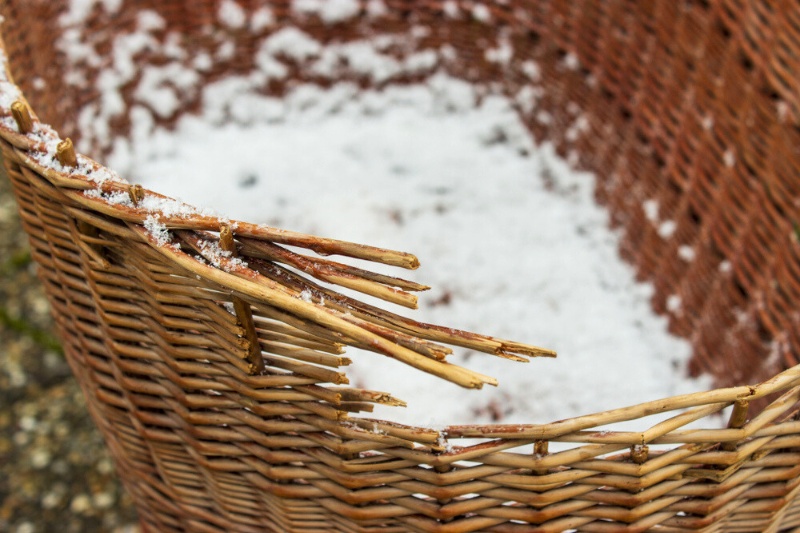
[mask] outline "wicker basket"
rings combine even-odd
[[[382,531],[775,531],[800,525],[800,424],[798,420],[800,323],[800,252],[796,229],[800,187],[800,9],[793,3],[725,0],[642,2],[633,0],[363,1],[348,15],[327,21],[286,1],[269,2],[273,22],[259,27],[220,25],[221,0],[130,0],[89,2],[83,31],[92,32],[97,51],[109,53],[114,37],[132,32],[146,8],[164,21],[153,37],[163,43],[171,36],[194,54],[210,50],[225,38],[236,52],[199,74],[204,83],[253,69],[253,53],[265,36],[289,24],[324,42],[354,40],[376,32],[418,36],[403,54],[448,44],[448,73],[514,95],[532,84],[531,60],[538,66],[542,91],[536,111],[519,110],[535,137],[552,141],[579,166],[599,175],[598,200],[607,205],[624,236],[623,253],[656,288],[655,309],[664,313],[668,296],[682,298],[682,313],[669,313],[671,328],[694,343],[693,370],[712,373],[722,388],[542,425],[459,426],[439,431],[395,425],[353,414],[390,398],[342,386],[333,351],[338,344],[366,346],[400,357],[435,356],[435,341],[533,355],[530,348],[482,337],[448,336],[438,329],[397,322],[387,313],[347,322],[336,309],[318,309],[296,295],[307,279],[267,276],[265,266],[297,259],[280,256],[283,243],[413,267],[413,256],[240,224],[232,230],[213,217],[160,217],[181,247],[161,244],[142,226],[150,215],[140,201],[156,194],[118,181],[97,182],[107,171],[82,156],[38,121],[55,124],[62,136],[82,137],[75,111],[99,97],[94,80],[106,64],[83,63],[84,83],[64,83],[65,54],[56,46],[67,2],[1,0],[9,75],[0,84],[0,146],[68,358],[147,531]],[[196,261],[198,239],[216,239],[229,254],[244,254],[253,270],[226,259],[216,267]],[[664,239],[641,206],[657,200],[662,219],[675,221],[675,233]],[[684,429],[686,424],[707,419],[732,404],[728,429]],[[491,62],[484,51],[502,41],[514,51],[509,63]],[[324,83],[286,58],[290,79]],[[635,419],[640,431],[601,431],[604,424]],[[404,294],[400,281],[372,278],[369,286]],[[262,0],[234,0],[246,13],[264,12]],[[138,55],[142,64],[163,61],[157,46]],[[547,453],[550,441],[572,443],[570,451]],[[108,124],[122,134],[131,126],[121,115]],[[650,426],[645,416],[672,412],[668,421]],[[677,257],[684,244],[697,251],[691,263]],[[571,127],[578,112],[588,120],[581,134]],[[286,91],[289,79],[268,86],[273,95]],[[201,104],[189,95],[181,112],[191,112]],[[95,157],[109,148],[98,138]],[[128,106],[134,96],[123,86],[123,99]],[[414,75],[387,83],[414,83]],[[333,265],[335,274],[355,272]]]

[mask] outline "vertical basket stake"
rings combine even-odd
[[[642,464],[646,462],[649,456],[649,447],[644,444],[631,446],[630,455],[631,460],[636,464]]]
[[[436,465],[432,468],[438,473],[446,473],[452,470],[452,465],[448,464],[444,464],[442,465]]]
[[[144,198],[144,192],[142,186],[138,184],[135,184],[130,187],[128,191],[129,197],[134,205],[134,206],[138,206],[139,202]]]
[[[98,228],[82,220],[78,220],[70,227],[74,234],[75,242],[88,256],[92,258],[99,268],[104,269],[109,269],[111,264],[107,257],[105,248],[96,242],[91,242],[100,239],[100,232]]]
[[[534,457],[538,459],[547,456],[549,453],[549,442],[545,440],[537,440],[534,444]],[[545,468],[543,469],[534,469],[534,472],[538,475],[546,475],[549,471]]]
[[[261,352],[260,344],[253,320],[252,312],[248,304],[238,297],[233,296],[232,301],[236,315],[238,321],[245,331],[245,337],[248,342],[246,347],[247,353],[245,357],[249,364],[249,373],[257,375],[264,373],[265,367]],[[237,252],[232,230],[228,224],[221,225],[219,240],[221,248],[225,251],[231,253],[232,257],[237,257]]]
[[[449,464],[438,464],[433,466],[434,471],[440,474],[444,474],[453,471],[453,465],[448,463]],[[446,505],[452,502],[452,498],[437,498],[437,502],[441,505]],[[446,522],[451,520],[449,519],[444,521]]]
[[[735,401],[733,409],[728,423],[727,428],[732,429],[739,429],[743,427],[747,419],[747,415],[749,406],[749,400],[744,399],[740,399]],[[735,451],[737,447],[737,443],[733,442],[723,442],[721,448],[725,451]]]
[[[64,167],[76,167],[78,163],[77,160],[77,156],[72,142],[70,138],[67,138],[58,143],[56,150],[56,158]]]
[[[17,100],[11,106],[12,115],[18,127],[20,133],[24,135],[33,131],[33,121],[28,107],[24,102]]]

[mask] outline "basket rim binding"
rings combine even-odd
[[[81,154],[76,154],[68,139],[62,140],[54,129],[40,122],[11,76],[4,44],[0,33],[0,137],[13,146],[21,161],[87,211],[124,221],[167,259],[197,275],[251,297],[269,300],[288,310],[319,318],[317,306],[298,297],[266,290],[253,281],[260,274],[228,253],[202,264],[198,258],[179,251],[176,246],[161,240],[145,227],[149,220],[164,225],[170,230],[206,237],[202,232],[219,232],[229,228],[238,236],[270,242],[303,241],[313,250],[315,246],[326,255],[336,253],[411,269],[419,267],[418,259],[410,254],[316,237],[208,215],[186,204],[179,205],[196,210],[189,216],[168,214],[160,207],[145,209],[137,204],[145,197],[171,202],[177,201],[123,180],[112,170]],[[693,442],[739,441],[751,437],[782,434],[766,427],[793,405],[798,394],[790,390],[800,385],[800,368],[798,364],[758,384],[724,388],[675,396],[541,424],[486,424],[450,425],[438,430],[379,421],[382,429],[415,443],[437,449],[452,460],[465,458],[471,447],[448,448],[447,439],[493,438],[501,448],[513,448],[517,440],[560,440],[597,444],[608,443],[637,445],[678,443],[690,435]],[[749,422],[735,422],[736,408],[727,429],[676,430],[686,424],[722,410],[730,405],[745,406],[751,401],[782,392],[786,393]],[[688,410],[643,431],[617,431],[582,434],[585,429],[671,411],[678,409]],[[521,356],[555,356],[553,351],[508,341],[487,338],[496,343],[489,345],[500,355]],[[485,383],[496,384],[493,379],[466,371],[457,378],[462,386],[479,388]],[[358,427],[371,427],[375,421],[367,418],[350,418]],[[366,332],[360,335],[364,341],[383,339],[379,334]],[[336,324],[355,335],[357,331],[340,321]]]

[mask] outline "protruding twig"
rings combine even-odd
[[[178,264],[205,278],[224,285],[229,289],[252,297],[257,302],[262,302],[303,320],[312,322],[338,335],[347,343],[365,346],[369,349],[466,388],[481,388],[486,384],[497,386],[497,380],[489,376],[454,365],[432,359],[350,322],[343,317],[344,313],[324,304],[308,302],[289,284],[280,283],[262,275],[253,276],[250,271],[234,264],[230,258],[222,257],[217,259],[222,266],[215,268],[201,263],[187,254],[168,246],[161,246],[154,248],[169,257]],[[201,250],[200,239],[196,233],[179,230],[174,233],[188,245],[197,250]],[[141,234],[146,234],[146,228],[132,225],[133,229]]]
[[[142,186],[138,184],[134,184],[129,188],[128,193],[131,200],[134,206],[138,206],[139,202],[144,198],[144,191]]]
[[[77,156],[72,142],[70,138],[67,138],[58,143],[56,150],[56,158],[64,167],[76,167],[78,163],[77,160]]]
[[[237,238],[241,240],[246,238],[288,245],[308,249],[320,255],[340,255],[368,261],[410,269],[419,268],[419,261],[413,254],[371,246],[315,236],[241,221],[235,221]],[[219,231],[222,224],[217,216],[174,214],[161,213],[160,221],[168,230],[187,229],[198,231]],[[105,201],[80,195],[71,195],[72,199],[83,205],[91,205],[93,209],[129,222],[141,224],[152,213],[142,210],[137,210],[121,204],[109,204]],[[67,188],[82,190],[96,187],[82,179],[75,179],[67,184]],[[166,201],[178,201],[148,189],[147,196]],[[128,193],[128,186],[119,184],[115,190],[112,184],[108,192],[122,191]],[[25,163],[35,169],[38,162],[29,158]],[[413,287],[406,287],[410,290],[420,290]]]
[[[731,429],[738,429],[744,426],[747,418],[749,403],[748,399],[740,399],[735,402],[727,427]],[[725,451],[736,451],[736,444],[731,442],[724,442],[721,447]]]
[[[322,287],[278,265],[267,265],[260,261],[251,259],[248,265],[264,275],[285,286],[290,286],[299,292],[308,290],[312,296],[327,301],[327,306],[338,311],[345,320],[428,357],[442,361],[453,352],[450,348],[426,340],[389,327],[379,321],[371,321],[367,315],[359,316],[350,312],[350,308],[335,302],[347,298],[342,295]],[[357,346],[369,350],[369,346]]]
[[[509,347],[536,353],[542,349],[509,343],[480,335],[419,323],[381,310],[326,289],[279,265],[259,259],[249,257],[246,267],[230,255],[238,252],[230,228],[218,222],[220,230],[220,247],[230,254],[214,254],[213,261],[216,268],[198,262],[191,256],[171,247],[162,246],[155,248],[192,272],[227,287],[232,291],[252,297],[253,305],[260,309],[263,303],[275,311],[269,316],[286,315],[279,319],[306,330],[301,324],[311,322],[319,326],[318,335],[335,343],[344,343],[363,348],[390,357],[408,365],[466,388],[481,388],[486,384],[497,386],[497,380],[489,376],[439,360],[451,352],[449,348],[435,346],[437,342],[472,347],[485,352],[506,355]],[[201,233],[177,229],[175,235],[202,256],[207,256],[208,238],[201,240]],[[137,232],[146,233],[145,229],[138,225],[131,225]]]
[[[299,233],[287,230],[243,222],[237,222],[237,236],[257,239],[309,249],[320,255],[340,255],[410,269],[417,269],[420,264],[418,258],[413,254],[327,238]]]
[[[537,440],[534,444],[534,454],[539,457],[547,456],[549,452],[549,441],[543,440]]]
[[[400,399],[394,397],[390,394],[385,392],[350,388],[339,388],[334,389],[337,393],[341,394],[342,400],[351,401],[371,402],[384,405],[406,407],[407,403]]]
[[[25,134],[30,133],[33,129],[33,121],[28,107],[23,101],[15,101],[11,106],[12,115],[18,127],[20,133]]]
[[[417,297],[397,287],[410,287],[414,290],[426,290],[426,286],[387,276],[382,276],[330,261],[311,259],[283,248],[273,243],[253,241],[249,241],[245,252],[256,252],[252,255],[292,266],[320,280],[351,289],[394,303],[413,309],[417,308]]]
[[[335,368],[351,365],[353,360],[345,357],[318,352],[312,349],[304,348],[285,343],[267,341],[261,344],[267,352],[288,357],[297,360]]]
[[[248,340],[246,348],[247,351],[246,358],[249,364],[249,370],[251,374],[262,374],[265,368],[264,361],[261,352],[260,341],[253,320],[252,312],[249,305],[240,298],[235,296],[231,299],[236,315],[238,321],[245,331],[245,338]],[[221,225],[219,246],[233,257],[238,255],[231,228],[227,225]],[[131,188],[132,192],[136,186]]]
[[[649,447],[646,445],[635,445],[631,447],[630,456],[631,460],[636,464],[642,464],[647,461],[649,454]]]
[[[542,458],[549,454],[549,441],[545,440],[538,440],[534,442],[534,456],[537,458]],[[545,468],[541,468],[539,469],[534,469],[534,473],[538,475],[546,475],[549,471]]]
[[[519,362],[528,362],[528,360],[505,351],[512,348],[526,354],[544,352],[555,357],[555,352],[532,346],[500,340],[472,333],[420,323],[361,302],[322,287],[278,265],[264,263],[259,260],[250,260],[248,265],[284,286],[292,286],[298,292],[309,288],[313,294],[319,293],[325,296],[327,306],[338,309],[349,322],[358,321],[358,325],[365,328],[364,323],[371,323],[393,332],[388,338],[434,359],[442,360],[453,351],[439,345],[435,342],[458,345]],[[411,344],[402,343],[398,336],[402,334],[418,338]],[[436,337],[430,336],[430,332],[436,332]],[[383,335],[380,331],[374,332]]]

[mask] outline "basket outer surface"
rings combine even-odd
[[[800,9],[790,2],[509,1],[485,4],[489,18],[474,15],[477,3],[385,0],[383,12],[367,16],[369,1],[357,17],[332,24],[295,12],[287,2],[268,3],[277,23],[256,33],[229,31],[237,53],[202,75],[207,82],[250,70],[258,40],[284,26],[296,26],[323,42],[346,41],[380,32],[403,34],[426,27],[420,48],[449,45],[456,55],[444,67],[452,74],[513,96],[534,83],[528,65],[537,64],[538,106],[519,110],[535,137],[555,142],[562,154],[598,175],[597,195],[624,236],[622,252],[655,287],[654,308],[669,315],[671,328],[694,343],[693,371],[713,373],[721,389],[542,425],[449,427],[442,433],[347,416],[359,406],[331,393],[335,375],[299,361],[272,373],[252,375],[242,360],[244,326],[220,305],[235,296],[249,305],[258,324],[285,324],[324,345],[325,334],[246,287],[226,284],[233,278],[182,262],[147,239],[140,220],[79,201],[84,183],[36,164],[35,143],[2,125],[0,147],[69,361],[147,531],[249,532],[562,531],[773,531],[800,526],[800,423],[797,419],[800,373],[798,366],[800,267],[796,214],[800,197],[800,93],[797,73]],[[62,2],[2,0],[3,32],[11,72],[41,121],[52,123],[62,136],[82,137],[73,112],[99,95],[91,82],[80,88],[63,84],[64,55],[56,46]],[[220,1],[123,1],[112,17],[99,1],[87,21],[88,31],[107,32],[109,41],[134,27],[141,10],[154,10],[191,50],[211,46]],[[733,404],[730,428],[683,430],[686,423],[706,420]],[[512,44],[514,59],[502,66],[487,60],[485,51],[503,39]],[[602,431],[602,425],[636,419],[639,431]],[[671,420],[651,427],[646,415],[675,411]],[[548,454],[550,441],[574,443],[572,450]],[[267,3],[251,0],[238,3],[251,13]],[[122,116],[111,125],[124,134],[129,125]],[[182,111],[193,112],[201,102],[188,98]],[[292,70],[293,78],[309,81],[300,68]],[[287,86],[278,82],[269,91],[280,95]],[[187,227],[187,238],[206,227]]]

